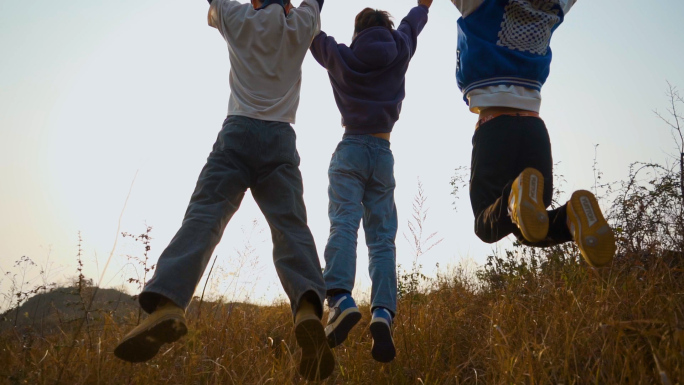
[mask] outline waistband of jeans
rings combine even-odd
[[[371,145],[373,145],[385,148],[390,148],[390,142],[387,140],[367,134],[343,134],[343,140],[352,140],[360,142]]]

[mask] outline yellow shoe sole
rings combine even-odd
[[[549,223],[548,215],[543,201],[544,179],[542,175],[538,170],[531,168],[526,168],[516,179],[513,184],[509,198],[509,213],[513,222],[517,225],[525,239],[532,243],[539,242],[545,239],[548,233]]]
[[[567,206],[567,223],[575,241],[578,246],[583,257],[588,264],[595,267],[601,267],[610,264],[612,260],[616,250],[615,238],[612,230],[605,219],[602,214],[597,200],[591,192],[584,190],[580,190],[573,193],[571,198]]]

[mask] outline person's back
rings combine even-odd
[[[299,8],[292,8],[286,15],[282,7],[272,5],[256,11],[252,5],[230,0],[212,0],[209,16],[209,25],[216,27],[227,42],[231,67],[230,72],[230,83],[231,93],[229,104],[228,115],[237,115],[271,121],[294,123],[299,100],[301,84],[301,67],[312,40],[320,30],[320,15],[318,2],[311,0],[304,0]]]
[[[342,122],[346,134],[364,134],[389,133],[398,119],[405,94],[405,76],[411,59],[417,47],[417,37],[427,21],[427,6],[420,6],[412,9],[395,31],[387,13],[383,22],[376,21],[376,12],[382,12],[367,8],[357,15],[354,38],[351,45],[338,44],[334,38],[322,32],[312,42],[311,51],[315,59],[328,71],[335,98],[342,117]]]
[[[511,1],[489,0],[451,0],[463,15],[459,20],[457,75],[458,84],[464,95],[464,99],[474,113],[478,113],[482,109],[492,107],[509,107],[539,112],[541,97],[540,91],[549,74],[552,55],[550,44],[554,32],[563,23],[565,16],[574,4],[576,0],[519,0]]]
[[[405,75],[417,45],[417,38],[427,21],[428,9],[433,0],[421,0],[409,13],[395,30],[387,12],[366,8],[356,16],[353,43],[348,47],[322,32],[314,40],[310,48],[314,58],[327,69],[335,98],[342,117],[345,134],[333,154],[329,169],[329,216],[331,228],[324,255],[326,262],[324,274],[328,298],[329,316],[326,332],[330,346],[335,347],[343,342],[351,329],[362,317],[352,297],[356,267],[357,232],[362,217],[369,253],[369,271],[372,282],[371,297],[372,318],[369,326],[373,340],[372,355],[377,361],[388,362],[394,359],[396,352],[392,337],[391,327],[396,308],[396,251],[397,213],[394,200],[395,181],[393,172],[394,160],[389,141],[391,131],[399,116],[405,93]]]

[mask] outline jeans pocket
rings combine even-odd
[[[389,149],[383,149],[380,153],[380,155],[377,160],[376,167],[376,172],[374,173],[380,182],[384,185],[388,187],[395,188],[396,184],[394,176],[394,168],[395,162],[394,157],[392,153]]]
[[[278,140],[278,157],[286,161],[294,163],[298,163],[299,156],[297,151],[296,144],[296,134],[291,127],[279,129]]]
[[[218,136],[216,149],[220,151],[239,150],[244,149],[246,143],[250,135],[250,123],[241,118],[230,116],[225,122],[222,129]]]
[[[330,164],[329,165],[329,169],[333,169],[335,167],[339,164],[341,155],[339,154],[343,151],[342,149],[344,148],[345,144],[344,142],[340,142],[336,147],[331,156]]]
[[[332,157],[329,169],[330,171],[349,174],[366,175],[369,170],[369,166],[371,161],[369,154],[366,147],[349,141],[341,141],[337,147]]]

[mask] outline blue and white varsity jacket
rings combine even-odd
[[[541,101],[541,89],[549,74],[552,55],[550,43],[553,34],[577,0],[451,0],[462,14],[458,21],[457,82],[472,112],[479,113],[483,107],[510,107],[539,112]]]

